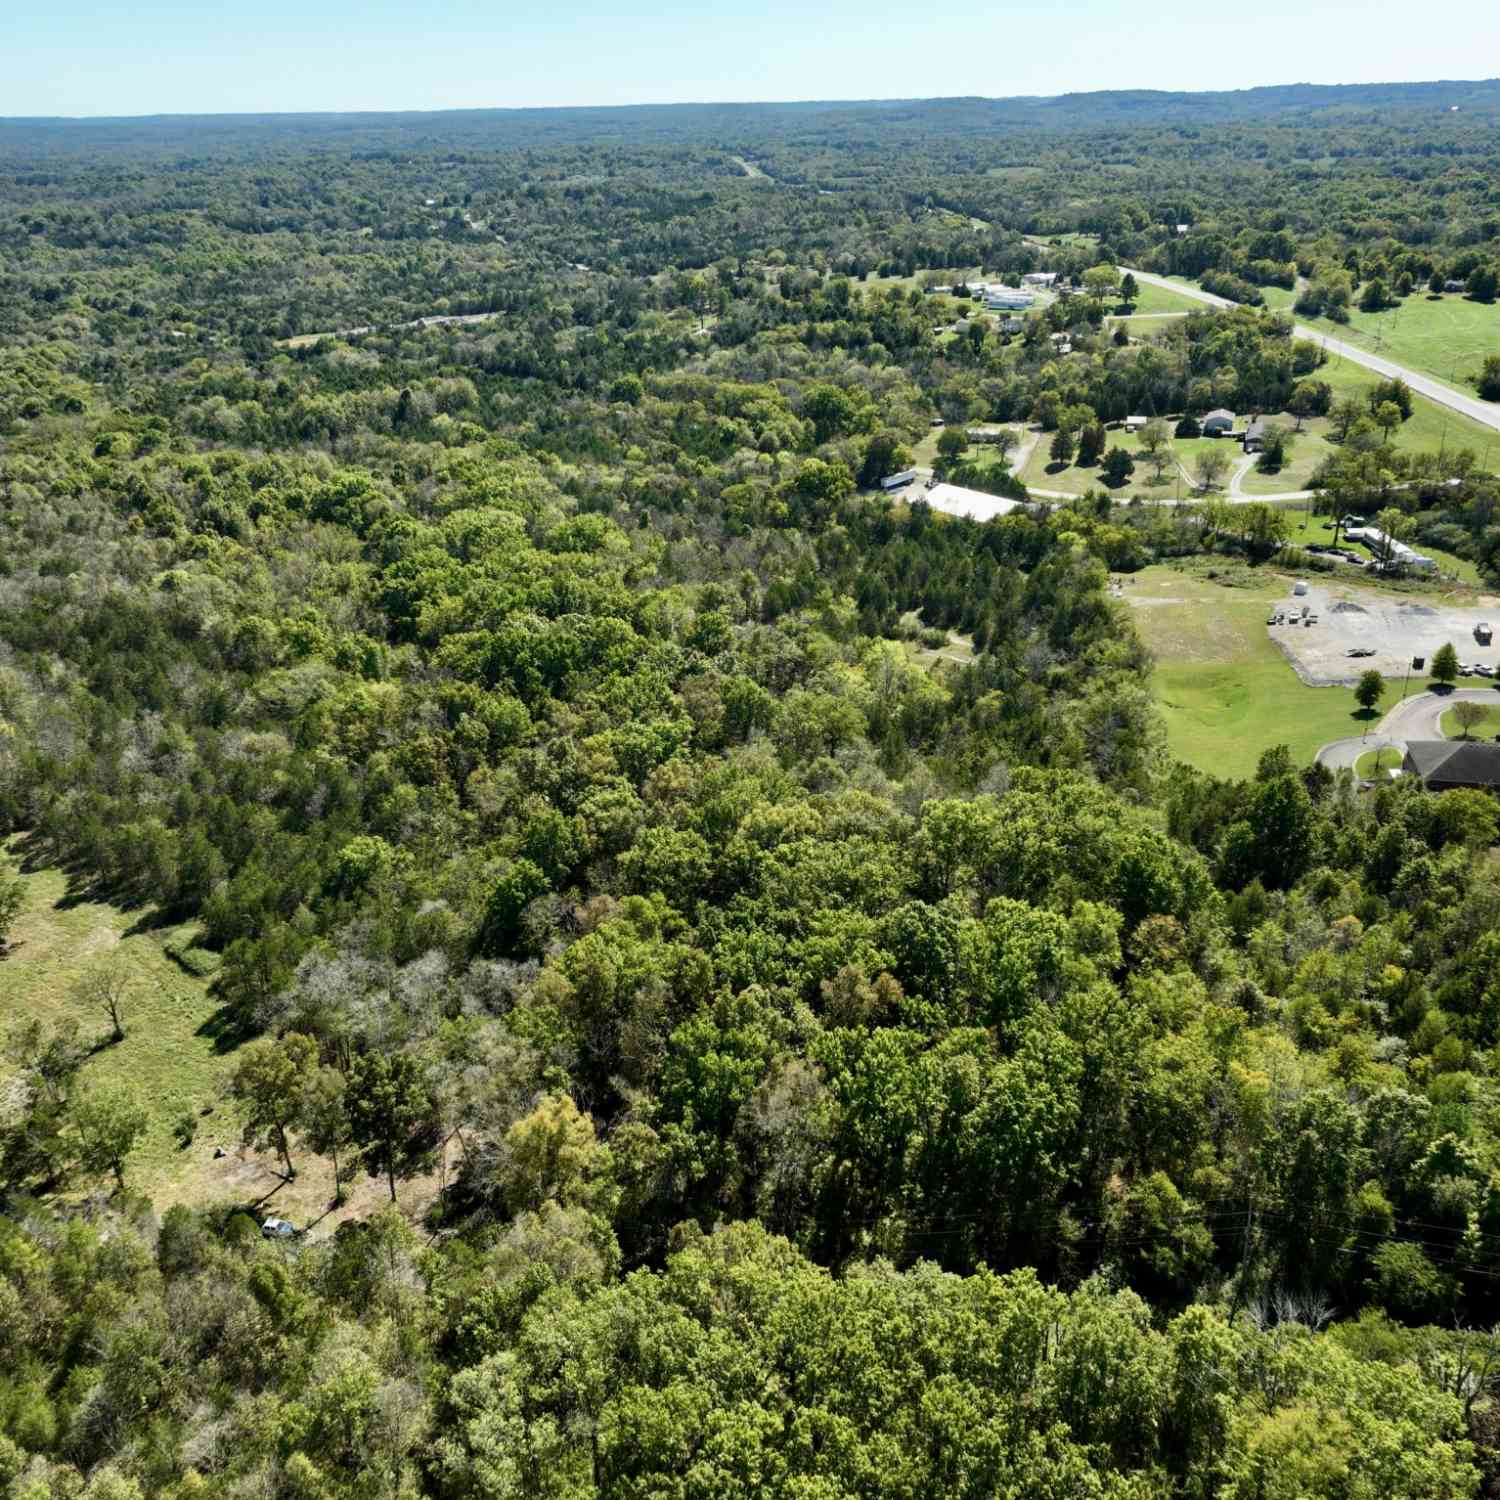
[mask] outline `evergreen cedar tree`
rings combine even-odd
[[[1403,383],[1337,378],[1275,308],[1347,320],[1376,285],[1414,321],[1429,299],[1493,296],[1496,88],[1472,84],[1457,116],[1427,86],[1261,92],[1153,102],[1085,95],[1052,127],[1002,101],[870,108],[574,115],[267,123],[203,139],[175,124],[12,126],[0,143],[0,819],[14,868],[64,867],[79,893],[129,909],[211,985],[224,1094],[201,1097],[328,1219],[291,1243],[268,1241],[235,1187],[184,1205],[170,1185],[206,1151],[144,1085],[156,1000],[134,975],[113,1017],[89,987],[5,1021],[0,1193],[0,1483],[18,1496],[724,1496],[1475,1497],[1495,1469],[1499,1249],[1493,1061],[1500,1038],[1500,879],[1494,797],[1391,785],[1367,794],[1276,749],[1242,782],[1170,761],[1141,643],[1106,580],[1161,559],[1236,573],[1287,543],[1286,512],[1189,493],[1166,506],[1109,429],[1138,413],[1188,439],[1218,406],[1313,425],[1326,510],[1376,514],[1500,584],[1497,484],[1454,432],[1429,452]],[[979,526],[879,495],[880,479],[920,462],[939,418],[950,479],[1018,499],[1035,432],[1119,487]],[[984,273],[1011,282],[1044,265],[1064,283],[1018,332],[947,333],[974,305],[921,289]],[[1243,306],[1114,332],[1121,263],[1192,279]],[[0,887],[10,984],[38,931],[28,881],[7,865]],[[957,443],[975,425],[999,426],[1005,443]],[[723,140],[775,181],[747,179]]]

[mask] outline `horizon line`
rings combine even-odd
[[[1128,95],[1186,98],[1224,97],[1299,88],[1329,90],[1405,87],[1477,87],[1500,84],[1500,76],[1471,79],[1393,79],[1329,84],[1298,80],[1232,89],[1165,89],[1138,87],[1066,91],[1054,94],[892,96],[806,99],[637,101],[628,103],[521,105],[466,105],[438,109],[252,110],[222,112],[166,111],[138,114],[0,116],[0,127],[22,125],[76,125],[205,120],[226,121],[415,117],[441,117],[461,115],[639,111],[650,110],[824,108],[972,103],[983,104],[1050,104],[1063,100]]]

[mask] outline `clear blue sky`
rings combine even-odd
[[[662,0],[633,7],[593,0],[571,4],[466,0],[25,0],[10,0],[0,37],[0,116],[430,109],[543,105],[1042,94],[1121,87],[1216,89],[1302,81],[1322,83],[1471,78],[1494,72],[1500,31],[1492,0],[1456,0],[1426,19],[1387,0],[1274,0],[1240,7],[1203,0],[1076,0],[1066,7],[1034,0],[1008,3],[766,0],[738,5]]]

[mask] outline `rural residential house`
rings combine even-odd
[[[1416,740],[1408,742],[1402,766],[1403,771],[1418,778],[1426,789],[1438,791],[1460,788],[1484,788],[1500,791],[1500,745],[1474,740]]]
[[[1251,420],[1247,427],[1244,439],[1244,449],[1246,453],[1263,451],[1269,424],[1266,418],[1258,416]]]

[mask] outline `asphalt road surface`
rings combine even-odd
[[[1366,736],[1339,739],[1321,747],[1315,757],[1316,762],[1333,771],[1353,767],[1361,755],[1368,751],[1386,748],[1404,749],[1409,740],[1444,738],[1438,725],[1443,713],[1460,701],[1479,701],[1496,711],[1488,725],[1479,725],[1478,734],[1492,733],[1500,711],[1500,694],[1492,685],[1481,688],[1461,688],[1445,694],[1426,692],[1409,698],[1392,708]]]
[[[1460,413],[1496,431],[1500,431],[1500,406],[1461,393],[1431,378],[1387,359],[1298,323],[1293,330],[1295,337],[1318,343],[1330,354],[1341,356],[1388,379],[1400,378],[1414,391],[1442,406]],[[1120,266],[1121,273],[1128,271],[1139,281],[1162,287],[1211,306],[1229,308],[1239,305],[1201,289],[1133,268]]]

